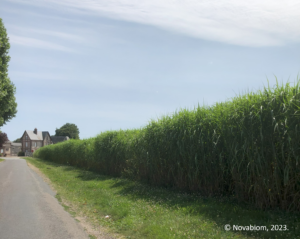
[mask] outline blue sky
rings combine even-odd
[[[282,82],[294,82],[300,72],[300,2],[295,0],[256,0],[252,1],[224,0],[212,1],[190,0],[183,1],[177,0],[116,0],[112,1],[70,0],[51,0],[47,1],[29,0],[2,0],[0,4],[0,16],[3,20],[11,42],[9,75],[16,87],[16,95],[18,110],[17,116],[0,129],[12,140],[21,137],[24,131],[36,128],[54,135],[56,129],[67,123],[75,123],[80,131],[80,138],[89,138],[107,130],[129,129],[143,127],[151,120],[183,108],[191,109],[199,104],[212,105],[217,102],[225,101],[246,90],[255,91],[267,84],[267,78],[272,86],[276,83],[275,76]]]

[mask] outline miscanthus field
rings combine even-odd
[[[206,196],[233,197],[239,201],[249,203],[261,209],[278,209],[290,211],[300,211],[300,169],[299,165],[300,155],[300,79],[294,85],[286,84],[265,87],[262,91],[245,93],[225,102],[217,103],[212,106],[199,106],[192,110],[182,109],[169,116],[164,116],[157,120],[152,120],[145,127],[138,129],[111,131],[104,132],[93,138],[81,140],[71,140],[61,143],[40,148],[34,153],[35,157],[63,164],[73,165],[106,175],[126,177],[135,180],[146,182],[153,185],[176,188],[188,192],[196,192]]]

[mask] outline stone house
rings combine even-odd
[[[29,130],[25,130],[21,138],[22,150],[26,155],[26,152],[33,152],[39,148],[47,145],[52,144],[51,138],[49,132],[47,131],[39,131],[35,128],[33,131]]]
[[[18,155],[19,152],[23,150],[21,150],[22,144],[20,143],[15,143],[10,141],[6,141],[3,145],[1,149],[0,148],[0,153],[6,154],[6,156],[14,156]]]

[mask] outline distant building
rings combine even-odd
[[[51,140],[53,144],[54,144],[65,141],[69,140],[69,137],[67,136],[51,136]]]
[[[21,138],[22,147],[22,151],[26,153],[27,152],[33,152],[39,148],[44,146],[52,144],[51,138],[50,135],[48,131],[37,131],[36,127],[33,131],[29,130],[25,130]]]
[[[0,150],[1,153],[6,154],[6,156],[13,156],[18,155],[19,152],[23,150],[21,150],[22,144],[20,143],[15,143],[10,141],[6,141],[3,145],[1,149]]]

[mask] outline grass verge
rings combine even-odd
[[[4,161],[5,159],[0,158],[0,162]]]
[[[265,211],[257,210],[248,205],[235,203],[231,199],[207,198],[194,194],[188,194],[173,190],[163,188],[153,187],[126,179],[110,177],[73,167],[54,163],[39,159],[26,158],[27,161],[37,167],[51,180],[59,198],[69,202],[75,214],[81,213],[97,224],[105,227],[128,238],[156,238],[160,239],[173,238],[268,238],[300,238],[300,219],[299,214],[277,211]],[[224,231],[225,224],[243,226],[266,226],[269,231]],[[282,230],[271,231],[273,225],[286,225],[288,231],[283,231],[285,227],[273,227]]]

